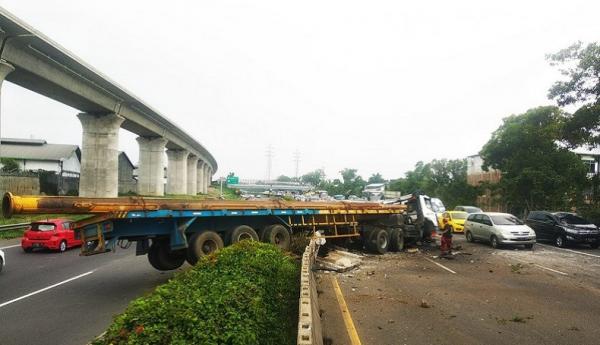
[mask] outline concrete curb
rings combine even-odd
[[[318,303],[318,297],[315,278],[312,269],[319,247],[319,238],[312,238],[310,243],[306,248],[302,258],[302,262],[300,284],[299,313],[298,330],[297,345],[323,345],[323,341]]]

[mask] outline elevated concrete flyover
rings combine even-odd
[[[92,197],[116,197],[118,190],[118,129],[122,128],[139,135],[138,141],[140,150],[139,173],[139,195],[164,195],[163,178],[163,160],[165,148],[169,152],[168,171],[167,186],[167,194],[194,194],[206,191],[206,187],[218,167],[215,159],[208,150],[190,135],[130,92],[97,71],[70,52],[0,7],[0,86],[3,79],[82,111],[78,115],[83,127],[81,180],[80,185],[80,195]]]

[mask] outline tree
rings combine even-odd
[[[392,180],[388,189],[402,192],[406,194],[410,193],[421,192],[433,197],[439,197],[449,209],[457,205],[462,204],[470,205],[474,203],[478,193],[478,188],[468,185],[466,176],[467,168],[466,160],[462,159],[450,160],[444,159],[436,160],[429,163],[425,163],[421,161],[417,162],[414,169],[406,173],[404,178]]]
[[[317,170],[310,172],[306,174],[301,177],[301,181],[304,183],[313,185],[315,187],[320,187],[323,183],[325,180],[325,176],[326,176],[323,170],[321,169],[317,169]]]
[[[342,176],[343,186],[339,194],[343,194],[347,196],[350,195],[360,195],[365,187],[366,183],[363,178],[359,175],[357,175],[357,169],[352,169],[346,168],[339,172]]]
[[[2,164],[2,168],[0,169],[2,172],[11,173],[19,172],[21,170],[19,164],[17,160],[13,158],[2,158],[1,157],[0,162]]]
[[[559,71],[568,79],[555,82],[549,91],[548,98],[556,100],[559,106],[578,104],[584,104],[572,116],[568,116],[563,129],[563,137],[571,146],[590,145],[600,145],[600,44],[592,43],[584,47],[582,42],[578,42],[554,54],[548,54],[547,58],[552,66],[560,66]]]
[[[367,182],[370,184],[375,183],[385,183],[386,181],[382,176],[380,173],[376,173],[370,176]]]
[[[293,180],[292,178],[285,175],[279,175],[281,176],[277,177],[276,181],[281,182],[292,182]]]
[[[562,130],[565,123],[568,119],[568,115],[558,108],[553,106],[546,106],[532,109],[523,114],[510,116],[504,119],[503,124],[493,133],[491,138],[484,146],[481,153],[484,162],[483,169],[490,167],[502,171],[502,178],[496,187],[502,196],[512,207],[512,211],[518,213],[528,210],[564,208],[581,198],[581,193],[587,184],[586,169],[579,157],[560,144]]]
[[[580,41],[569,47],[547,57],[552,66],[559,66],[560,72],[568,79],[555,82],[549,91],[548,98],[555,99],[560,106],[582,104],[580,108],[567,118],[562,131],[562,138],[569,147],[575,147],[587,145],[591,147],[600,146],[600,44],[592,43],[584,47]],[[592,178],[591,183],[592,209],[598,209],[600,205],[600,174],[595,174]],[[600,158],[597,158],[597,165],[600,166]]]

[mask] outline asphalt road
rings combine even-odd
[[[412,344],[600,344],[600,251],[577,245],[566,250],[538,244],[532,250],[507,248],[497,250],[484,243],[467,243],[461,235],[456,235],[454,243],[462,246],[462,253],[449,260],[436,258],[440,250],[421,250],[415,253],[393,253],[380,256],[365,256],[359,269],[339,274],[321,273],[318,279],[320,292],[319,301],[326,345],[351,344],[332,285],[332,278],[337,279],[362,345]]]
[[[165,282],[173,275],[173,271],[165,273],[157,271],[149,265],[145,256],[136,257],[134,246],[126,250],[120,249],[116,252],[80,258],[78,248],[72,249],[64,253],[45,251],[25,254],[19,246],[10,247],[20,242],[13,240],[0,242],[0,248],[4,248],[7,263],[5,268],[0,274],[0,345],[58,344],[79,345],[85,344],[104,331],[110,323],[113,316],[123,311],[131,300],[153,290],[153,288]]]

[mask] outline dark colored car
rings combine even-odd
[[[31,223],[30,227],[26,230],[21,241],[21,246],[25,252],[30,252],[36,248],[45,248],[58,251],[63,252],[69,248],[81,245],[81,240],[75,238],[75,234],[71,227],[71,221],[67,219],[50,219],[45,221],[40,221]]]
[[[574,213],[562,212],[532,211],[528,215],[525,222],[536,232],[537,239],[541,241],[551,241],[558,247],[564,247],[569,243],[580,243],[589,244],[591,248],[598,248],[600,245],[600,229],[595,225]]]

